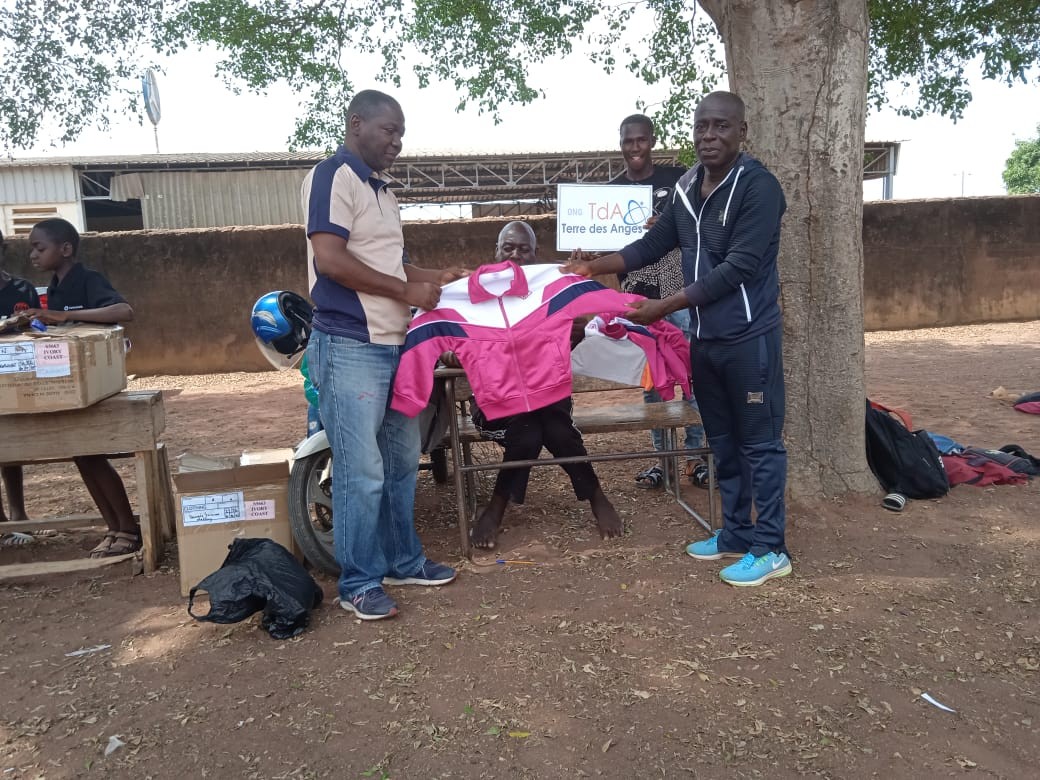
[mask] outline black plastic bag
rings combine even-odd
[[[229,547],[229,553],[219,569],[206,577],[189,592],[188,612],[195,620],[224,624],[240,622],[260,610],[264,611],[262,625],[274,639],[287,639],[302,633],[308,624],[310,610],[318,606],[323,598],[323,591],[292,554],[278,543],[266,538],[237,538]],[[209,594],[210,608],[208,614],[200,616],[193,613],[192,608],[196,592],[200,590]]]

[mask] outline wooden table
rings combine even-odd
[[[136,460],[137,507],[142,543],[141,552],[108,558],[67,560],[0,566],[0,579],[37,574],[88,570],[131,558],[140,558],[145,572],[155,571],[163,540],[172,537],[174,530],[174,513],[170,474],[166,449],[158,440],[165,427],[165,415],[161,391],[122,391],[85,409],[56,412],[9,415],[0,415],[0,465],[25,465],[68,460],[83,455],[107,455],[113,457],[132,457]],[[8,522],[0,525],[0,531],[7,532],[90,525],[103,522],[100,517],[80,515],[22,522]]]

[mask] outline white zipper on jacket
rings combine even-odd
[[[516,343],[503,299],[503,296],[498,296],[497,299],[509,342],[509,346],[510,358],[517,376],[522,376],[521,368],[518,362],[516,352]],[[525,384],[521,381],[521,391],[526,411],[532,411],[529,395]]]
[[[738,170],[730,191],[723,214],[722,225],[725,226],[728,218],[728,212],[740,175],[743,170],[743,165]],[[747,322],[751,324],[751,314],[749,300],[744,283],[741,283],[740,287],[744,305]]]
[[[680,187],[675,188],[676,195],[682,199],[684,205],[695,220],[697,237],[697,247],[695,259],[694,279],[695,283],[699,278],[699,259],[701,243],[700,225],[703,212],[709,200],[728,179],[733,171],[732,167],[724,178],[705,199],[699,212],[695,212],[684,191]],[[739,175],[743,169],[741,165],[736,174],[724,211],[722,224],[725,225],[728,214],[728,210]],[[696,337],[700,338],[701,319],[698,305],[695,309],[697,320]],[[744,292],[745,309],[750,323],[750,312],[746,292]],[[696,176],[693,181],[696,183]]]
[[[728,218],[728,212],[735,189],[739,180],[739,177],[743,170],[743,165],[738,170],[725,205],[723,217],[722,221],[722,225],[725,226]]]

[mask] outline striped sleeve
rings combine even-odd
[[[307,213],[307,237],[317,233],[331,233],[348,240],[353,226],[354,211],[353,194],[354,189],[349,182],[339,181],[340,178],[350,174],[348,166],[340,164],[333,158],[329,158],[316,166],[309,180],[309,191],[306,195]]]

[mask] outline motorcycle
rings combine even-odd
[[[309,562],[316,568],[331,575],[338,575],[339,567],[334,556],[332,512],[332,482],[333,454],[325,431],[321,430],[306,439],[296,447],[289,480],[289,520],[294,539]],[[429,462],[420,464],[419,469],[430,471],[436,484],[445,484],[448,480],[447,446],[440,444],[428,452]]]

